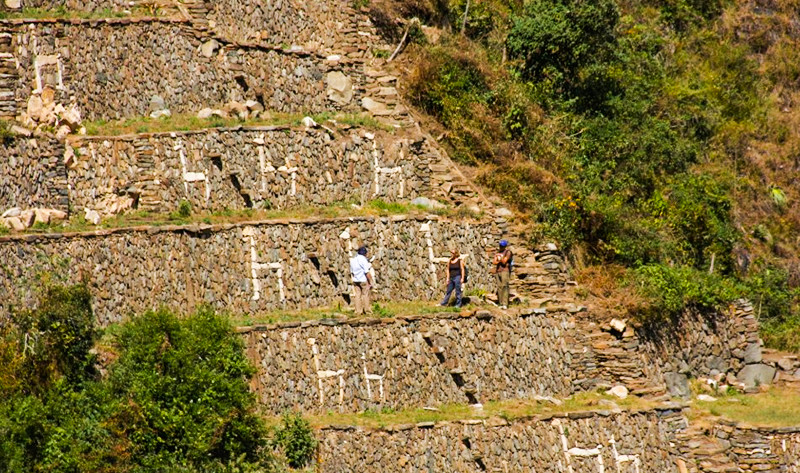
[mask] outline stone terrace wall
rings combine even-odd
[[[599,444],[605,471],[635,471],[632,464],[617,465],[610,442],[614,438],[618,455],[637,455],[642,473],[670,473],[678,471],[670,442],[676,428],[685,424],[680,410],[657,410],[614,414],[585,412],[562,418],[537,418],[508,423],[500,419],[400,426],[383,430],[369,430],[334,426],[321,431],[319,470],[327,473],[356,471],[389,473],[428,472],[555,472],[594,473],[600,470],[595,457],[584,458],[572,457],[568,471],[562,441],[562,431],[568,448],[594,449]]]
[[[465,188],[453,186],[454,176],[452,166],[427,139],[397,138],[379,131],[378,135],[354,128],[345,135],[333,135],[321,130],[283,127],[231,128],[112,137],[75,138],[67,143],[74,151],[69,167],[64,166],[65,146],[53,138],[17,139],[0,149],[0,213],[10,207],[50,207],[62,210],[90,208],[107,215],[107,207],[122,197],[134,197],[140,210],[171,212],[185,199],[197,210],[264,208],[284,209],[307,205],[324,206],[336,202],[381,199],[385,201],[407,201],[421,195],[459,203]]]
[[[492,314],[486,311],[477,311],[467,315],[450,314],[382,319],[309,321],[243,328],[249,355],[260,371],[252,385],[265,408],[275,413],[288,409],[324,412],[332,409],[353,412],[374,408],[405,408],[454,402],[469,403],[547,396],[565,397],[573,393],[621,383],[637,394],[660,394],[666,390],[664,376],[676,354],[671,352],[655,353],[649,343],[639,340],[634,331],[618,338],[564,310],[551,313],[540,310],[522,310],[519,314]],[[700,366],[707,358],[707,347],[720,344],[726,333],[699,328],[693,321],[683,321],[669,333],[681,345],[698,338],[696,331],[708,340],[704,344],[690,345],[678,355],[694,366]],[[374,380],[367,385],[364,369],[383,378],[384,398],[378,394],[379,384]],[[732,367],[742,361],[727,351],[723,362]],[[729,322],[730,327],[739,324],[751,314],[738,316]],[[318,371],[335,373],[344,370],[335,376],[319,378]],[[702,376],[702,371],[684,371],[682,375]],[[316,361],[309,340],[317,347]]]
[[[481,401],[532,397],[536,395],[566,396],[572,393],[571,379],[587,374],[583,367],[571,364],[571,353],[584,350],[585,344],[575,340],[574,322],[566,314],[515,316],[492,316],[487,311],[465,316],[445,313],[430,317],[402,317],[397,319],[333,320],[279,324],[275,326],[243,329],[249,356],[260,370],[252,385],[264,408],[276,414],[289,409],[323,412],[334,409],[350,412],[364,411],[369,408],[400,408],[471,402],[465,390]],[[380,383],[372,379],[368,392],[365,371],[382,376],[383,399],[380,394]],[[339,376],[319,379],[318,371],[342,371],[340,391]],[[316,361],[309,340],[317,347]]]
[[[332,0],[313,2],[304,2],[296,0],[287,0],[268,2],[221,0],[211,4],[207,19],[214,22],[214,30],[223,37],[240,42],[262,41],[276,45],[284,44],[301,47],[305,50],[323,52],[339,52],[354,57],[364,56],[370,38],[376,38],[375,30],[367,16],[354,9],[350,0]]]
[[[80,11],[96,11],[105,9],[109,9],[119,11],[130,7],[135,3],[139,3],[131,0],[19,0],[19,8],[12,8],[8,5],[12,3],[8,0],[4,0],[0,5],[0,10],[16,11],[25,8],[35,8],[51,10],[61,7],[69,10]]]
[[[496,227],[491,223],[417,219],[396,216],[389,218],[355,218],[272,221],[213,226],[155,227],[109,230],[69,235],[24,235],[0,237],[0,310],[6,314],[14,304],[31,305],[34,299],[35,281],[44,274],[57,281],[77,282],[86,279],[94,297],[95,314],[102,325],[117,321],[128,315],[164,304],[176,310],[188,311],[202,303],[239,313],[255,313],[268,310],[323,306],[348,301],[351,290],[348,258],[362,240],[371,248],[378,284],[376,297],[399,300],[424,299],[440,296],[440,284],[435,282],[432,270],[441,271],[440,264],[431,260],[430,256],[446,257],[448,243],[457,244],[468,257],[473,287],[488,289],[490,281],[488,248],[497,240]]]
[[[702,433],[698,432],[698,426],[692,425],[685,431],[676,436],[676,446],[679,456],[691,473],[728,471],[747,472],[792,473],[800,473],[800,427],[763,427],[740,425],[733,421],[719,419],[709,428],[704,428]]]
[[[31,208],[38,207],[54,208],[66,211],[69,203],[67,183],[67,171],[63,163],[64,147],[54,140],[15,139],[10,143],[5,143],[0,149],[2,156],[0,160],[0,213],[11,207]]]
[[[665,324],[661,326],[646,327],[638,331],[642,348],[648,359],[659,359],[661,364],[657,368],[662,374],[658,377],[665,379],[668,392],[673,395],[685,397],[689,395],[688,378],[693,377],[706,377],[710,378],[720,376],[723,382],[730,382],[732,377],[742,378],[743,369],[748,366],[761,367],[761,343],[758,331],[758,325],[752,306],[746,301],[740,301],[729,307],[728,311],[712,316],[693,314]],[[676,332],[684,335],[680,337],[673,336]]]
[[[714,429],[714,436],[729,446],[728,455],[741,470],[747,472],[796,473],[800,472],[800,427],[774,428],[753,427],[719,424]]]
[[[251,127],[238,129],[219,129],[135,136],[86,138],[70,143],[77,151],[75,161],[69,171],[70,197],[73,207],[98,209],[98,202],[109,196],[136,195],[139,209],[171,212],[183,198],[190,201],[194,209],[290,208],[299,205],[320,205],[353,200],[359,202],[378,198],[388,201],[409,200],[420,195],[433,196],[442,192],[448,174],[439,171],[443,164],[440,156],[427,141],[389,138],[390,144],[386,147],[377,144],[374,134],[356,130],[343,137],[335,137],[323,131],[274,127]]]
[[[187,20],[141,18],[135,19],[81,20],[8,20],[0,22],[0,32],[12,34],[15,59],[18,63],[19,79],[14,93],[20,110],[25,107],[29,96],[37,88],[36,73],[38,59],[41,85],[50,85],[58,90],[57,100],[63,103],[76,102],[85,117],[111,119],[144,115],[150,112],[150,99],[155,95],[162,97],[172,112],[194,113],[206,106],[218,106],[231,100],[242,102],[247,99],[261,100],[266,108],[273,111],[314,113],[330,110],[357,110],[362,78],[357,71],[357,65],[306,54],[251,47],[222,46],[207,57],[199,50],[202,42]],[[354,97],[347,105],[339,105],[326,98],[326,74],[333,71],[340,71],[353,82]]]

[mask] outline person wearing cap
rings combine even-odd
[[[358,249],[356,257],[350,259],[350,268],[355,292],[354,297],[355,315],[362,315],[365,313],[371,313],[370,298],[370,289],[373,283],[370,271],[372,267],[366,256],[367,252],[366,246],[362,246]]]
[[[494,270],[496,277],[498,286],[497,291],[498,303],[502,309],[507,309],[509,302],[509,290],[510,276],[513,259],[513,254],[508,248],[508,240],[502,239],[499,243],[499,250],[495,255],[493,260]]]

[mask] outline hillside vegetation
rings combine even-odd
[[[254,394],[248,389],[247,380],[255,371],[245,356],[242,339],[234,333],[228,318],[205,308],[183,319],[165,309],[135,317],[130,322],[102,331],[96,328],[88,289],[81,286],[45,286],[36,310],[16,311],[10,320],[0,320],[0,472],[91,472],[274,472],[303,467],[310,461],[316,446],[309,424],[297,415],[286,414],[280,427],[268,428],[257,410]]]
[[[725,2],[714,0],[615,1],[611,0],[450,1],[410,0],[370,6],[373,16],[394,39],[405,26],[391,22],[392,17],[414,17],[436,29],[422,28],[405,52],[406,98],[438,128],[453,159],[474,167],[479,182],[529,217],[531,241],[554,237],[569,254],[580,279],[594,295],[643,317],[668,317],[686,308],[715,309],[740,296],[751,298],[763,323],[768,344],[783,348],[798,348],[798,309],[800,209],[794,204],[800,196],[800,139],[797,134],[800,115],[796,109],[800,71],[800,1]]]

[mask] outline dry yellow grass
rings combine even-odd
[[[731,394],[713,395],[719,400],[712,402],[694,400],[692,412],[695,419],[700,419],[712,417],[720,417],[754,426],[777,427],[800,426],[800,392],[782,387],[774,387],[765,392],[750,395],[738,394]]]

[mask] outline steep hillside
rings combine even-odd
[[[450,154],[497,196],[529,216],[528,235],[534,241],[553,237],[568,251],[580,282],[590,287],[589,295],[610,308],[650,317],[676,314],[685,307],[712,308],[742,295],[752,299],[765,326],[768,343],[780,348],[797,348],[800,210],[793,204],[800,196],[796,103],[800,73],[797,60],[798,2],[630,1],[599,0],[590,2],[558,0],[459,2],[405,2],[371,5],[372,15],[392,40],[408,30],[412,39],[399,59],[405,78],[402,92],[421,118],[438,131]]]

